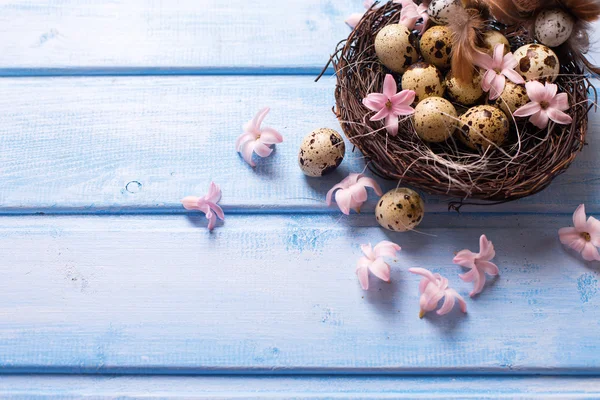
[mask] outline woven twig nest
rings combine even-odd
[[[509,139],[499,148],[477,151],[468,148],[459,141],[452,138],[440,144],[425,143],[416,133],[411,118],[401,119],[399,133],[395,138],[388,134],[380,121],[372,122],[370,116],[362,101],[367,95],[383,85],[385,74],[393,73],[380,63],[374,49],[375,36],[385,26],[400,20],[401,5],[390,2],[368,12],[346,40],[340,43],[332,59],[337,77],[335,112],[347,137],[365,156],[372,171],[379,175],[417,188],[427,193],[446,195],[461,199],[475,199],[500,202],[510,201],[532,195],[546,188],[555,177],[567,169],[584,146],[589,112],[593,105],[588,100],[589,93],[595,94],[595,89],[585,77],[583,67],[577,64],[567,50],[555,49],[561,61],[561,72],[556,82],[560,91],[568,94],[571,107],[567,112],[574,120],[570,125],[550,124],[546,130],[537,128],[523,119],[518,119],[512,128]],[[499,30],[509,39],[512,50],[534,41],[524,28],[511,28],[496,24],[492,28]]]

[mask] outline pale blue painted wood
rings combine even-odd
[[[84,72],[109,73],[152,73],[179,66],[192,73],[206,73],[219,68],[250,71],[256,68],[301,68],[314,73],[322,68],[338,42],[348,35],[349,30],[343,21],[353,12],[363,10],[361,1],[305,0],[270,1],[266,0],[238,0],[222,1],[200,0],[52,0],[44,2],[32,2],[28,0],[14,0],[0,4],[0,73],[10,75],[53,73],[52,69],[84,68]]]
[[[13,78],[0,80],[2,119],[0,126],[0,152],[2,156],[0,190],[0,213],[185,212],[178,202],[183,196],[204,193],[211,179],[220,184],[223,191],[223,205],[227,212],[338,212],[324,204],[325,193],[349,172],[361,172],[365,165],[363,157],[348,144],[347,159],[336,173],[323,179],[306,179],[297,165],[297,154],[303,137],[317,127],[341,128],[332,112],[334,80],[330,78],[315,84],[310,76],[236,77]],[[482,210],[497,212],[553,212],[570,213],[583,201],[591,212],[600,212],[600,163],[596,156],[600,149],[598,130],[600,116],[592,114],[588,145],[573,167],[544,193],[518,202]],[[265,123],[280,130],[285,138],[272,157],[260,161],[255,171],[245,164],[235,151],[234,144],[243,124],[265,105],[273,108]],[[446,211],[448,199],[426,196],[429,211]],[[362,211],[372,212],[375,198]],[[388,182],[385,188],[395,187],[398,183]],[[476,208],[464,208],[465,212],[481,210]]]
[[[341,377],[312,377],[308,376],[282,377],[261,377],[249,376],[219,377],[86,377],[53,376],[10,376],[0,378],[0,391],[7,400],[51,399],[55,400],[104,399],[242,399],[246,400],[263,399],[475,399],[596,399],[600,396],[600,381],[596,378],[554,377],[497,377],[493,379],[477,377]]]
[[[242,373],[281,374],[295,373],[502,374],[600,374],[600,359],[597,355],[600,314],[597,264],[582,262],[558,243],[556,229],[570,223],[570,216],[477,214],[467,215],[428,214],[421,229],[434,237],[416,233],[392,234],[382,231],[369,215],[342,219],[329,215],[234,215],[211,234],[206,231],[204,217],[162,216],[84,216],[4,217],[0,219],[0,372],[62,373]],[[418,319],[418,277],[407,273],[408,267],[421,266],[443,273],[461,294],[466,295],[472,286],[459,280],[461,269],[450,262],[455,252],[464,248],[476,249],[482,231],[495,243],[501,274],[477,299],[468,301],[469,313]],[[373,281],[369,292],[360,290],[354,271],[361,244],[389,239],[404,247],[393,267],[392,284]]]

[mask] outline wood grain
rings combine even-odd
[[[0,213],[144,213],[184,212],[178,201],[184,196],[204,193],[212,179],[222,186],[225,212],[338,212],[324,204],[325,192],[350,172],[361,172],[365,167],[364,158],[348,144],[347,159],[333,175],[322,179],[307,179],[297,166],[297,152],[304,136],[317,127],[341,128],[331,111],[333,82],[330,78],[315,84],[308,76],[240,77],[151,77],[7,78],[0,80],[0,89],[5,94],[1,99],[0,152],[1,158]],[[548,212],[571,213],[579,203],[585,202],[591,212],[600,212],[600,183],[597,172],[600,168],[598,136],[599,116],[592,115],[588,146],[566,175],[559,177],[551,188],[539,195],[515,203],[489,208],[466,208],[462,211],[523,212]],[[273,108],[265,123],[280,130],[285,138],[272,157],[260,161],[254,171],[235,153],[234,144],[243,124],[265,105]],[[446,211],[448,199],[426,196],[428,211]],[[363,212],[372,212],[375,200],[373,196]],[[397,186],[395,182],[382,183],[388,189]]]
[[[229,399],[253,400],[258,399],[419,399],[546,399],[552,398],[571,399],[597,399],[600,395],[598,378],[560,377],[497,377],[493,379],[478,377],[405,377],[349,376],[329,377],[293,376],[289,377],[241,376],[180,377],[150,376],[143,377],[137,376],[100,377],[94,376],[29,376],[7,376],[0,378],[0,391],[6,400],[57,399],[63,400],[96,399],[192,399],[200,400]]]
[[[345,373],[439,374],[599,374],[600,361],[595,350],[600,343],[597,333],[600,314],[597,270],[566,250],[558,243],[556,229],[570,223],[570,216],[518,215],[457,215],[428,214],[422,229],[435,237],[416,233],[390,234],[374,226],[372,216],[343,219],[327,215],[230,215],[223,226],[208,234],[204,217],[168,216],[57,216],[3,217],[0,221],[0,344],[0,364],[4,373],[256,373],[269,374],[308,373],[331,374]],[[461,294],[466,295],[472,287],[457,278],[463,270],[450,262],[455,252],[464,248],[476,249],[482,228],[496,246],[501,278],[491,282],[481,297],[468,301],[469,313],[463,316],[458,310],[443,318],[433,314],[422,320],[418,319],[418,277],[407,273],[408,267],[421,266],[443,273]],[[393,267],[392,284],[371,280],[372,288],[367,292],[361,291],[354,272],[360,244],[390,239],[404,247]]]

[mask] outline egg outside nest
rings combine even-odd
[[[310,177],[321,177],[335,170],[343,161],[345,154],[345,144],[343,138],[337,131],[327,128],[319,128],[307,135],[304,139],[301,145],[298,157],[299,166],[304,174]]]

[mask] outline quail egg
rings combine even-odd
[[[425,61],[436,66],[437,68],[445,69],[449,68],[451,64],[451,56],[453,41],[453,35],[451,30],[445,26],[433,26],[423,34],[420,40],[420,47],[421,53]]]
[[[433,0],[429,3],[428,10],[428,14],[431,20],[436,23],[440,25],[447,25],[455,12],[457,8],[462,8],[461,0]]]
[[[529,102],[529,98],[526,89],[523,85],[519,85],[507,80],[504,91],[498,99],[488,101],[488,104],[498,106],[503,111],[510,120],[512,115],[516,110]]]
[[[490,55],[493,54],[493,50],[497,44],[504,44],[504,53],[507,54],[510,50],[510,44],[507,38],[503,34],[495,30],[491,30],[484,33],[483,36],[484,47]]]
[[[482,97],[484,93],[481,84],[482,77],[478,74],[474,74],[473,80],[469,82],[456,79],[451,70],[446,76],[445,82],[448,96],[452,101],[465,105],[472,105],[477,103]]]
[[[519,48],[515,51],[514,55],[518,63],[516,71],[522,75],[526,81],[534,80],[554,82],[560,71],[560,65],[558,57],[551,49],[544,45],[538,44],[529,44]]]
[[[535,23],[535,33],[538,40],[545,45],[551,47],[557,47],[563,44],[570,38],[574,28],[574,19],[566,12],[560,9],[545,9],[540,12],[537,17]]]
[[[470,108],[466,113],[459,117],[460,121],[458,129],[459,139],[472,149],[480,149],[485,151],[490,147],[501,146],[506,139],[509,132],[509,121],[504,112],[497,108],[489,105],[481,105]]]
[[[398,188],[390,191],[382,196],[376,208],[376,218],[378,222],[382,227],[391,231],[399,232],[403,232],[411,230],[418,226],[423,219],[425,206],[423,201],[418,193],[413,190],[406,188]]]
[[[419,137],[425,141],[430,142],[442,142],[448,139],[453,133],[456,128],[457,122],[457,112],[454,106],[446,99],[439,97],[429,97],[418,104],[415,109],[414,118],[414,127]]]
[[[404,73],[409,66],[416,62],[419,56],[416,49],[417,45],[417,40],[414,34],[408,28],[403,25],[397,24],[392,24],[386,26],[380,30],[375,39],[375,50],[379,59],[386,67],[395,72],[400,73]]]
[[[402,78],[402,90],[412,90],[416,92],[415,103],[432,96],[442,97],[445,90],[445,85],[443,77],[441,73],[436,67],[431,64],[423,62],[419,62],[410,66],[404,74]]]
[[[345,153],[345,144],[341,135],[334,130],[327,128],[322,128],[314,131],[305,137],[301,145],[298,159],[300,167],[305,175],[312,177],[320,177],[336,169],[342,163]]]

